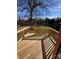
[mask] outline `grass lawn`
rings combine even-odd
[[[49,27],[47,26],[33,26],[34,29],[45,29],[46,30],[47,29],[48,31]],[[24,28],[29,26],[21,26],[23,27],[18,27],[17,30],[23,29]]]
[[[49,27],[47,26],[33,26],[34,29],[45,29],[46,30],[47,29],[48,31]]]

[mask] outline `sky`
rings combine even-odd
[[[40,18],[50,18],[57,17],[61,17],[61,0],[55,0],[59,3],[52,9],[53,8],[48,8],[48,10],[45,14],[43,11],[43,15],[40,16]],[[21,11],[17,11],[17,16],[21,16],[24,17],[26,13],[26,11],[20,12]]]

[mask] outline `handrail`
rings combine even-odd
[[[48,50],[47,50],[48,52],[45,51],[45,46],[46,44],[44,44],[44,40],[41,41],[42,42],[42,49],[43,49],[43,59],[49,59],[52,56],[52,59],[55,59],[56,56],[56,54],[60,44],[60,32],[57,31],[55,30],[54,29],[49,27],[49,30],[46,30],[45,29],[43,30],[43,29],[40,29],[38,30],[38,29],[35,29],[33,28],[33,30],[31,32],[33,33],[42,34],[42,33],[44,34],[44,33],[48,33],[48,36],[50,38],[50,40],[52,43],[49,45]],[[18,31],[17,32],[18,41],[21,41],[24,38],[24,36],[28,32],[30,31],[30,26],[27,27],[20,30]],[[49,43],[46,43],[49,44],[50,42],[48,41]],[[49,49],[50,51],[48,51]],[[53,39],[55,39],[53,40]],[[53,45],[54,44],[54,46]],[[50,45],[52,45],[50,46]],[[52,41],[51,41],[52,40]],[[53,42],[52,42],[53,41]],[[52,46],[52,47],[51,47]]]
[[[18,31],[17,31],[17,41],[19,41],[19,40],[21,41],[23,39],[24,35],[29,31],[28,29],[30,28],[30,26],[26,27]],[[21,38],[22,38],[22,39]],[[20,39],[21,39],[21,40]]]
[[[19,33],[23,31],[28,29],[29,28],[31,27],[29,26],[27,27],[26,27],[22,29],[17,31],[17,33]]]

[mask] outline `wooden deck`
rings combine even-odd
[[[20,59],[42,59],[43,57],[42,56],[42,52],[41,41],[35,40],[24,40],[20,41],[17,45],[17,51],[19,58]]]
[[[46,29],[33,29],[33,30],[29,32],[29,28],[28,30],[29,27],[25,28],[23,28],[23,29],[17,32],[18,39],[17,37],[18,41],[17,39],[17,52],[19,59],[55,59],[58,48],[60,44],[60,37],[62,36],[59,35],[60,33],[52,29],[51,31],[50,27],[48,31],[48,29],[44,30]]]

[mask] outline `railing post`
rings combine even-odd
[[[56,43],[54,51],[52,57],[52,59],[55,59],[56,57],[57,52],[59,47],[61,43],[61,32],[56,35],[58,35],[56,39]]]

